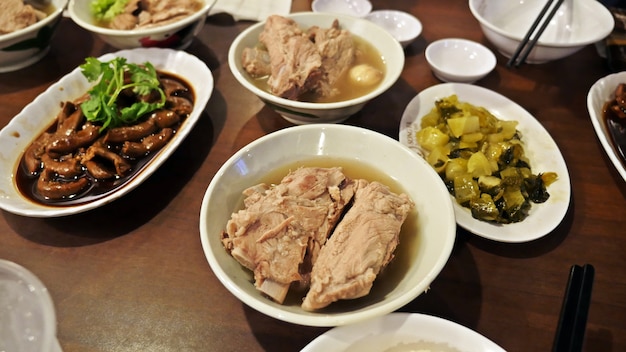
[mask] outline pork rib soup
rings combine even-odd
[[[338,102],[356,98],[372,91],[382,82],[386,68],[383,58],[376,48],[366,40],[343,29],[336,19],[328,29],[315,26],[303,30],[293,19],[275,15],[268,18],[256,46],[244,49],[242,56],[242,66],[252,79],[256,86],[272,94],[286,99],[320,103]]]

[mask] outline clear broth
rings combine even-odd
[[[364,95],[374,90],[380,83],[370,86],[365,86],[356,84],[349,79],[347,70],[338,81],[335,87],[339,93],[331,97],[322,97],[313,93],[306,93],[301,96],[299,100],[307,102],[325,103],[345,101]],[[367,64],[383,73],[383,77],[386,73],[386,64],[380,52],[370,43],[364,39],[353,34],[352,36],[355,44],[356,50],[355,60],[353,66],[361,64]],[[253,83],[260,89],[270,92],[267,82],[269,77],[265,76],[253,80]]]
[[[338,301],[323,309],[319,312],[343,311],[370,304],[374,301],[381,301],[401,282],[413,265],[419,244],[418,215],[414,208],[408,215],[402,226],[399,238],[399,243],[394,253],[394,258],[378,276],[375,281],[369,295],[358,299]],[[336,167],[341,167],[345,175],[352,179],[364,179],[371,182],[376,181],[388,186],[392,192],[399,194],[406,193],[402,187],[394,178],[377,168],[360,160],[349,159],[320,156],[287,164],[273,170],[259,179],[255,184],[265,183],[269,185],[279,183],[291,171],[301,167],[321,167],[325,168]],[[291,288],[283,305],[290,305],[299,306],[306,292]],[[243,209],[243,195],[236,210]],[[250,280],[254,280],[250,271]]]

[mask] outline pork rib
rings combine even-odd
[[[304,280],[303,276],[309,274],[299,272],[307,254],[307,261],[312,263],[341,215],[343,209],[350,201],[353,195],[353,182],[346,177],[340,168],[300,168],[286,175],[278,185],[268,186],[263,184],[251,187],[245,191],[244,209],[232,214],[222,238],[223,245],[237,261],[254,272],[255,287],[279,303],[283,302],[291,283]]]
[[[309,311],[320,309],[338,300],[359,298],[369,293],[375,279],[380,272],[393,258],[393,253],[399,241],[399,235],[402,224],[415,204],[406,194],[397,195],[391,192],[389,188],[377,182],[369,182],[365,180],[355,180],[356,186],[353,204],[320,251],[312,270],[310,288],[302,304],[302,308]]]

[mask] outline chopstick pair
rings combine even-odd
[[[544,20],[545,13],[550,9],[555,0],[548,0],[522,40],[506,65],[509,67],[513,66],[516,67],[524,63],[533,48],[563,2],[563,0],[556,0],[556,3],[548,15]],[[541,22],[541,25],[533,39],[530,39],[537,27]]]
[[[575,265],[571,267],[570,274],[562,306],[553,347],[553,352],[580,352],[582,349],[593,283],[595,270],[593,266],[588,263],[583,266]]]

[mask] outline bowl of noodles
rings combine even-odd
[[[387,91],[399,78],[404,65],[404,52],[402,46],[383,28],[367,20],[341,14],[306,12],[281,16],[270,16],[266,21],[255,24],[241,33],[231,44],[228,55],[229,67],[239,83],[288,121],[295,124],[328,123],[339,123],[360,111],[366,103]]]

